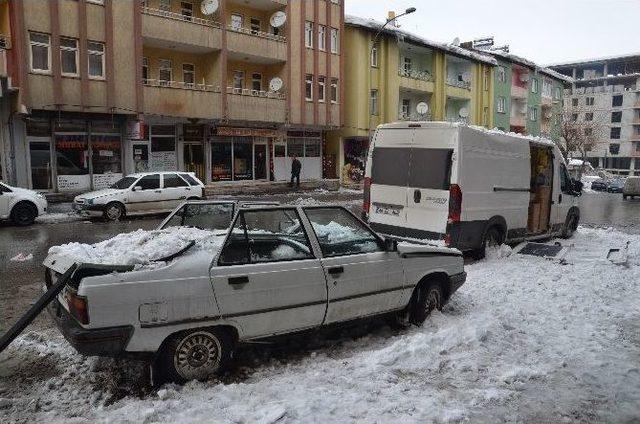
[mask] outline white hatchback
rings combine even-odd
[[[0,182],[0,219],[10,219],[17,225],[23,226],[30,225],[34,222],[35,218],[45,213],[47,209],[47,201],[43,195],[34,191],[22,188],[13,187]]]
[[[76,211],[88,214],[92,216],[101,216],[109,220],[117,220],[127,215],[139,215],[171,212],[179,205],[186,200],[195,200],[202,199],[204,194],[204,185],[193,173],[179,172],[148,172],[128,175],[106,189],[85,193],[76,197],[73,206]]]

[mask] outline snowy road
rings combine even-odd
[[[146,372],[134,363],[82,358],[53,330],[23,335],[0,359],[5,374],[0,383],[0,421],[49,422],[415,422],[468,422],[477,423],[520,422],[551,423],[640,422],[640,237],[611,230],[581,228],[575,238],[567,242],[574,245],[563,264],[534,257],[507,255],[509,248],[467,268],[468,280],[441,314],[431,317],[423,327],[397,333],[379,324],[366,331],[353,330],[337,338],[324,336],[300,340],[285,349],[255,348],[238,356],[233,374],[218,382],[196,383],[154,391],[145,386]],[[628,239],[631,243],[628,267],[615,266],[605,259],[608,248],[622,246]]]

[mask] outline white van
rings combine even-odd
[[[580,217],[578,201],[582,188],[581,183],[570,179],[564,160],[558,147],[552,141],[540,138],[528,137],[454,123],[440,122],[389,123],[378,127],[367,159],[363,211],[373,228],[380,232],[405,238],[446,240],[447,244],[465,251],[473,251],[477,257],[482,257],[487,245],[560,236],[570,237],[577,228]]]

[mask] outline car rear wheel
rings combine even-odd
[[[115,221],[122,219],[125,215],[125,209],[122,204],[115,202],[111,202],[105,207],[103,215],[106,220]]]
[[[161,349],[154,365],[154,384],[170,382],[181,384],[191,380],[203,381],[219,373],[226,368],[232,356],[233,346],[232,339],[227,332],[220,329],[201,329],[180,333],[170,338]]]
[[[23,201],[16,204],[13,208],[11,212],[11,219],[16,225],[23,226],[27,226],[33,224],[38,214],[37,209],[32,203]]]
[[[500,229],[495,226],[491,226],[486,232],[484,236],[480,247],[474,250],[472,253],[473,259],[480,260],[485,258],[487,248],[491,248],[498,247],[504,242],[504,238]]]
[[[415,325],[419,326],[423,324],[426,319],[430,316],[433,311],[438,310],[438,311],[442,310],[444,303],[443,289],[439,280],[434,280],[425,284],[419,285],[414,294],[415,298],[412,302],[410,317],[410,322]]]
[[[579,224],[579,216],[574,212],[570,212],[566,219],[563,229],[562,234],[562,238],[568,239],[572,237],[577,229]]]

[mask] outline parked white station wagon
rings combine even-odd
[[[22,188],[13,187],[0,182],[0,219],[4,220],[9,219],[17,225],[23,226],[30,225],[34,222],[35,218],[45,213],[47,209],[47,201],[44,195],[34,191]]]
[[[228,362],[237,343],[268,338],[388,313],[399,325],[422,324],[432,310],[441,308],[466,279],[461,254],[458,250],[435,246],[404,243],[382,238],[352,213],[341,207],[254,207],[238,209],[229,228],[185,245],[169,256],[145,263],[134,264],[129,260],[141,252],[132,251],[123,257],[122,263],[85,263],[74,251],[104,259],[103,252],[87,252],[102,246],[111,254],[121,255],[127,235],[122,235],[93,247],[76,249],[69,245],[53,249],[45,260],[47,286],[52,287],[65,272],[71,277],[64,289],[49,307],[56,324],[69,342],[82,354],[105,356],[141,355],[154,358],[154,381],[181,381],[204,379],[220,371]],[[130,233],[153,245],[153,238],[175,235],[200,234],[203,230],[185,227],[173,227],[142,234]]]
[[[193,173],[179,172],[149,172],[128,175],[112,185],[111,188],[85,193],[74,198],[74,209],[81,212],[85,212],[93,216],[101,216],[109,220],[117,220],[122,218],[126,215],[139,215],[171,212],[185,200],[192,200],[201,199],[204,194],[204,185]]]

